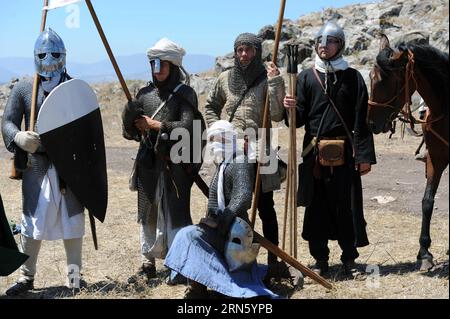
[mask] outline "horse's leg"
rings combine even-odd
[[[424,196],[422,202],[422,224],[420,238],[420,250],[417,257],[421,271],[426,271],[431,269],[434,265],[433,260],[433,256],[428,250],[431,245],[430,226],[434,205],[434,201],[443,171],[447,165],[434,165],[430,155],[427,160],[427,183]]]

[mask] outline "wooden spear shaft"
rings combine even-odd
[[[102,27],[92,4],[90,0],[86,0],[86,4],[92,17],[99,34],[107,52],[118,78],[124,92],[128,101],[131,101],[132,99],[131,95],[122,74],[108,42]]]
[[[260,156],[257,162],[257,168],[253,199],[253,201],[250,219],[251,227],[254,228],[255,224],[256,214],[256,210],[258,205],[261,179],[260,174],[261,165],[260,161],[265,155],[266,133],[267,124],[268,120],[270,102],[269,95],[269,90],[268,90],[265,98],[262,128],[262,147],[260,147]],[[278,23],[275,41],[275,46],[273,52],[272,63],[277,64],[278,53],[279,45],[283,23],[285,8],[286,4],[286,0],[281,0],[281,5],[279,14]]]
[[[286,248],[286,240],[287,230],[288,210],[288,203],[289,205],[288,198],[289,200],[290,181],[291,177],[289,171],[289,162],[288,164],[288,168],[286,172],[287,176],[286,177],[286,182],[285,201],[285,205],[283,223],[283,230],[282,245],[282,249],[285,250]],[[290,148],[289,151],[289,155],[288,159],[290,156]]]
[[[291,265],[295,268],[299,270],[305,275],[306,275],[324,287],[328,289],[332,289],[332,285],[325,279],[299,262],[294,258],[283,251],[278,247],[262,236],[256,232],[254,232],[254,237],[255,241],[259,243],[263,247],[277,256],[287,263]]]
[[[305,266],[304,266],[298,261],[292,257],[258,233],[254,230],[254,240],[258,243],[263,247],[281,259],[285,262],[289,264],[326,288],[332,289],[332,285],[325,279],[316,273]],[[200,176],[199,178],[205,185],[203,189],[206,190],[202,193],[207,197],[209,196],[209,189]]]
[[[32,89],[32,95],[30,115],[30,120],[28,130],[33,131],[35,130],[36,116],[37,99],[38,95],[39,84],[40,76],[35,72]],[[15,164],[15,160],[13,160],[11,171],[11,175],[10,178],[16,180],[21,179],[21,173],[16,170]],[[47,15],[47,10],[43,9],[42,14],[40,32],[41,34],[45,30]],[[44,0],[43,8],[45,8],[48,4],[49,0]],[[31,166],[30,158],[28,158],[27,166]]]
[[[120,83],[128,101],[132,101],[132,98],[128,88],[121,72],[118,65],[102,27],[94,8],[90,0],[85,0],[86,4],[91,15],[98,32],[116,73]],[[93,239],[95,249],[98,250],[98,245],[96,233],[96,229],[94,216],[89,212],[89,217]]]
[[[297,258],[298,247],[297,242],[297,221],[298,217],[297,212],[297,196],[296,192],[297,188],[297,157],[296,126],[296,111],[290,113],[291,121],[290,125],[291,129],[291,149],[292,155],[291,159],[292,165],[291,164],[292,170],[291,197],[290,196],[291,203],[291,209],[293,216],[293,234],[294,258]],[[291,95],[294,96],[296,95],[295,88],[296,78],[296,74],[291,74],[290,78],[291,86]]]
[[[37,101],[39,82],[39,76],[36,72],[34,76],[32,95],[32,100],[30,118],[29,129],[30,131],[34,131],[36,119],[36,111]],[[43,9],[40,29],[40,33],[41,33],[45,30],[47,15],[47,10]],[[43,6],[44,8],[48,6],[48,4],[49,0],[44,0],[44,4]]]

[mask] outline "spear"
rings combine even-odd
[[[88,8],[102,41],[116,73],[120,83],[128,101],[131,101],[132,99],[131,95],[122,74],[112,51],[105,34],[96,13],[94,8],[90,0],[86,0],[86,4]]]
[[[289,119],[290,139],[288,171],[290,172],[292,181],[289,185],[289,208],[291,219],[291,243],[294,258],[297,258],[297,223],[298,216],[297,213],[297,198],[296,194],[297,190],[297,150],[296,127],[296,112],[292,110],[289,114]],[[287,72],[289,76],[289,94],[295,98],[296,92],[296,85],[298,69],[298,45],[287,45],[289,62]]]
[[[28,127],[29,131],[34,131],[36,119],[36,110],[38,90],[40,76],[35,72],[33,83],[32,95],[31,108],[29,128]],[[22,176],[21,172],[16,169],[15,159],[16,154],[13,159],[11,170],[10,179],[17,180],[21,180]],[[45,30],[47,15],[47,10],[43,10],[42,13],[40,32],[41,34]],[[43,8],[47,7],[49,0],[44,0]]]
[[[260,159],[257,163],[257,170],[252,205],[250,220],[250,222],[253,229],[255,225],[256,214],[256,210],[258,205],[260,188],[261,188],[261,178],[260,174],[261,166]],[[285,9],[286,4],[286,0],[281,0],[281,5],[279,15],[274,48],[272,56],[272,62],[277,65],[278,52],[282,29]],[[259,159],[263,158],[265,154],[266,134],[266,129],[268,126],[269,110],[270,106],[269,91],[268,89],[265,99],[263,118],[262,129],[263,127],[261,140],[263,145],[260,148],[260,154]]]

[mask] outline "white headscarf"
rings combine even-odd
[[[211,149],[216,157],[219,162],[230,162],[233,158],[236,151],[236,146],[237,132],[233,124],[227,121],[223,120],[219,120],[212,124],[208,130],[207,138],[209,142],[212,137],[218,136],[225,138],[225,143],[219,142],[218,141],[210,142]]]
[[[169,61],[176,66],[181,67],[182,65],[183,58],[186,54],[186,52],[181,46],[166,38],[164,38],[159,41],[151,48],[147,50],[147,55],[150,61],[155,60],[153,59],[159,58],[160,60]]]
[[[225,206],[224,187],[224,172],[227,165],[229,163],[232,161],[235,151],[237,133],[235,129],[233,124],[227,121],[223,120],[219,120],[212,124],[208,130],[207,137],[210,144],[213,152],[215,156],[219,157],[223,160],[220,164],[218,176],[217,196],[218,206],[219,210],[224,210]],[[210,138],[215,136],[219,136],[224,138],[225,142],[224,143],[213,141],[215,142],[210,142]]]
[[[349,65],[347,61],[345,61],[343,57],[341,57],[335,60],[331,61],[325,61],[320,58],[318,54],[317,53],[315,60],[315,69],[322,73],[333,73],[337,71],[341,71],[345,70],[349,68]]]

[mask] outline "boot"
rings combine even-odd
[[[156,277],[156,269],[155,265],[151,264],[143,264],[139,269],[137,273],[134,275],[128,278],[128,282],[129,284],[133,284],[137,282],[140,278],[144,279],[146,283],[149,283],[150,279],[152,279]]]
[[[329,269],[328,261],[316,261],[315,265],[310,269],[320,276],[322,276],[328,273]]]
[[[345,275],[350,277],[356,280],[361,280],[365,279],[365,272],[364,274],[361,270],[360,272],[358,265],[354,262],[356,261],[352,260],[343,263],[344,271]]]
[[[12,286],[5,292],[6,295],[11,297],[18,296],[34,289],[34,280],[31,280],[23,278],[24,279],[20,279]]]

